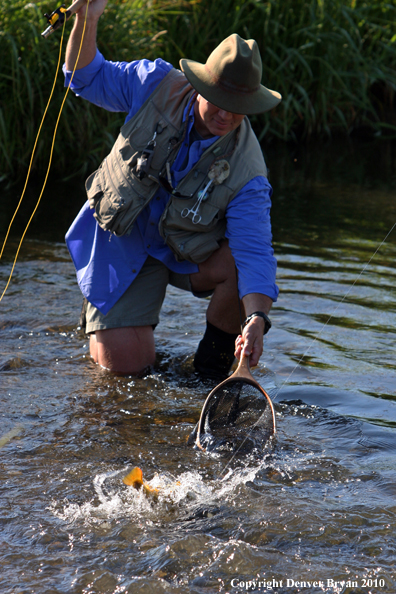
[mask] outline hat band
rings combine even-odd
[[[260,89],[260,84],[256,87],[252,89],[252,88],[245,86],[239,85],[227,80],[221,78],[220,76],[216,76],[209,67],[205,63],[205,69],[214,83],[223,88],[227,91],[237,92],[237,93],[247,95],[255,93]]]

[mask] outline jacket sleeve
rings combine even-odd
[[[75,71],[71,84],[71,88],[75,94],[104,109],[115,112],[124,112],[128,113],[127,120],[137,112],[151,93],[173,67],[162,59],[158,59],[153,62],[148,60],[142,60],[130,62],[116,62],[106,61],[101,53],[97,51],[95,58],[90,64],[83,68]],[[65,87],[69,84],[72,72],[66,70],[64,65]]]
[[[239,292],[240,298],[250,293],[261,293],[276,301],[278,296],[279,290],[275,282],[277,264],[272,246],[272,236],[270,214],[272,189],[267,178],[259,176],[248,182],[229,204],[226,212],[227,226],[226,235],[238,270]]]

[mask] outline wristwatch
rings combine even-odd
[[[260,311],[256,311],[249,315],[245,320],[243,326],[244,327],[255,317],[260,317],[264,319],[265,326],[264,329],[264,335],[269,331],[272,325],[272,324],[269,318],[265,313]]]

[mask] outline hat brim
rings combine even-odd
[[[262,85],[257,89],[252,92],[242,92],[239,90],[232,90],[223,88],[220,83],[215,83],[204,65],[196,61],[185,59],[180,59],[180,66],[186,77],[197,92],[205,99],[217,107],[226,111],[237,114],[250,115],[266,112],[277,106],[282,101],[282,96],[277,92],[269,89]]]

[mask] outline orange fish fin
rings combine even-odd
[[[133,486],[137,491],[143,487],[143,491],[145,496],[152,499],[157,502],[159,494],[158,489],[150,486],[143,481],[143,472],[139,467],[135,467],[130,473],[123,478],[123,483],[129,486]]]
[[[123,478],[123,483],[129,486],[133,486],[136,489],[140,489],[143,485],[143,475],[142,471],[139,467],[135,467],[130,473]]]

